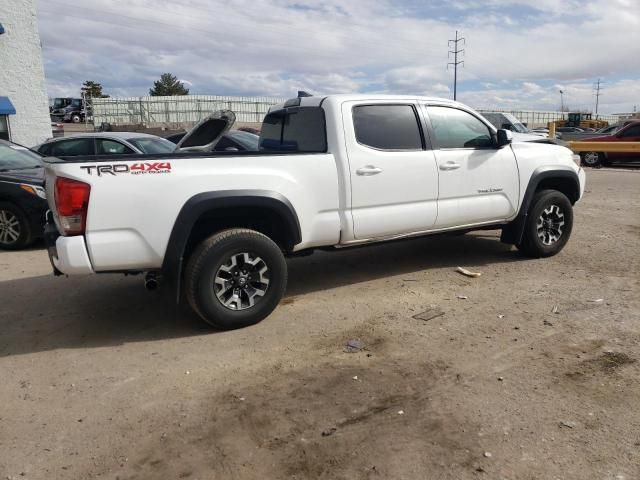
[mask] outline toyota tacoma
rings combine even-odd
[[[501,241],[513,244],[528,257],[548,257],[560,252],[570,238],[573,222],[572,207],[584,194],[585,176],[577,157],[565,147],[541,141],[513,141],[510,131],[498,130],[470,107],[448,100],[409,96],[335,95],[320,97],[301,95],[271,109],[263,120],[257,152],[212,151],[216,141],[231,127],[234,117],[229,111],[214,115],[183,138],[174,153],[46,158],[46,189],[51,212],[45,236],[55,273],[70,275],[101,273],[145,273],[152,284],[158,281],[169,287],[177,301],[185,300],[200,317],[217,328],[228,329],[255,324],[269,315],[281,300],[287,284],[287,256],[306,254],[316,249],[337,249],[442,232],[501,229]]]

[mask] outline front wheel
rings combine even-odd
[[[605,163],[604,160],[604,154],[599,152],[585,152],[580,154],[582,164],[593,168],[597,168],[601,166]]]
[[[527,217],[522,242],[516,247],[527,256],[536,258],[553,256],[561,251],[568,241],[572,231],[573,219],[573,213],[572,206],[568,198],[561,192],[554,190],[541,190],[534,197]]]
[[[231,229],[214,234],[202,242],[195,250],[188,261],[185,273],[185,290],[187,301],[196,313],[206,322],[217,328],[226,330],[244,327],[258,323],[269,315],[279,303],[285,291],[287,280],[287,266],[281,250],[273,241],[261,233],[247,229]]]
[[[33,240],[27,216],[18,207],[13,204],[5,202],[0,202],[0,248],[11,250],[17,250],[25,247],[31,244]]]

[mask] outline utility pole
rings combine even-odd
[[[564,113],[563,115],[564,109],[564,103],[563,99],[564,91],[561,89],[559,90],[561,102],[560,110],[562,114],[563,119],[564,117]]]
[[[454,56],[454,62],[447,62],[447,70],[449,65],[453,65],[454,69],[454,102],[457,98],[457,69],[459,64],[462,64],[464,67],[464,61],[458,61],[458,54],[464,54],[464,49],[459,49],[458,45],[461,41],[463,45],[467,45],[464,37],[458,37],[458,31],[456,30],[454,40],[448,40],[448,47],[450,48],[452,44],[454,45],[453,50],[448,50],[448,58],[449,60],[452,53]]]
[[[600,93],[601,87],[601,81],[602,80],[598,79],[596,84],[595,84],[594,88],[596,92],[595,94],[596,98],[595,114],[595,118],[597,121],[598,117],[599,98],[602,94]]]

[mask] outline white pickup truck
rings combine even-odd
[[[288,280],[285,257],[318,249],[341,248],[434,233],[480,229],[502,229],[502,241],[516,245],[526,256],[545,257],[559,253],[570,237],[573,219],[572,207],[583,195],[585,176],[577,157],[565,147],[542,142],[514,142],[509,131],[497,130],[473,109],[449,100],[408,96],[333,95],[324,97],[300,96],[272,108],[263,121],[258,152],[181,151],[171,154],[46,158],[46,189],[51,212],[45,234],[50,257],[56,274],[77,275],[107,272],[146,273],[149,285],[159,280],[171,287],[178,301],[185,299],[204,320],[218,328],[229,329],[255,324],[270,314],[281,300]],[[230,125],[219,118],[213,137],[218,138]],[[215,144],[201,132],[190,141]]]

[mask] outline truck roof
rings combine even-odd
[[[335,94],[323,96],[314,96],[298,97],[288,100],[284,103],[273,106],[273,110],[289,106],[294,103],[301,106],[319,106],[325,102],[340,103],[348,101],[378,101],[382,100],[387,101],[416,101],[435,102],[439,103],[459,106],[469,108],[460,103],[449,99],[416,95],[389,95],[372,93],[368,94]]]
[[[118,131],[116,132],[88,132],[78,133],[62,137],[52,138],[45,141],[44,143],[50,143],[70,139],[87,137],[104,138],[116,138],[125,140],[139,138],[161,138],[156,135],[149,134],[141,132],[122,132]]]

